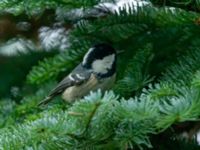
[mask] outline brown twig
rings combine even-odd
[[[68,112],[69,115],[76,116],[84,116],[84,114],[83,113],[75,112]]]
[[[87,122],[85,130],[83,133],[85,133],[88,129],[90,125],[92,119],[95,114],[101,103],[99,102],[97,103],[96,103],[95,107],[91,113],[90,113],[88,122]]]

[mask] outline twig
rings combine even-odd
[[[95,107],[91,113],[89,117],[89,119],[86,125],[85,131],[82,133],[85,133],[88,129],[90,125],[92,119],[95,114],[101,103],[99,102],[97,103],[96,103]]]
[[[78,116],[84,116],[84,114],[83,113],[75,112],[68,112],[69,115]]]

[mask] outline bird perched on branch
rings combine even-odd
[[[90,48],[86,54],[85,55],[81,63],[67,76],[53,89],[45,99],[38,104],[39,105],[46,104],[50,101],[56,96],[60,95],[61,94],[63,99],[68,102],[72,102],[86,95],[91,91],[97,91],[95,90],[100,89],[103,91],[110,89],[114,83],[116,76],[116,52],[114,48],[107,44],[102,43],[104,44],[98,44]]]

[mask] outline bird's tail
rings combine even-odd
[[[47,97],[39,103],[38,103],[37,107],[38,106],[44,105],[48,103],[53,99],[51,98],[53,97],[49,96]]]

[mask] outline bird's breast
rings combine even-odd
[[[77,99],[81,98],[86,95],[89,94],[90,91],[96,91],[97,89],[101,89],[103,91],[110,89],[113,85],[115,81],[116,75],[115,73],[113,76],[100,80],[97,79],[94,74],[91,74],[91,76],[89,80],[80,85],[76,85],[68,88],[63,92],[62,97],[65,101],[72,102]]]

